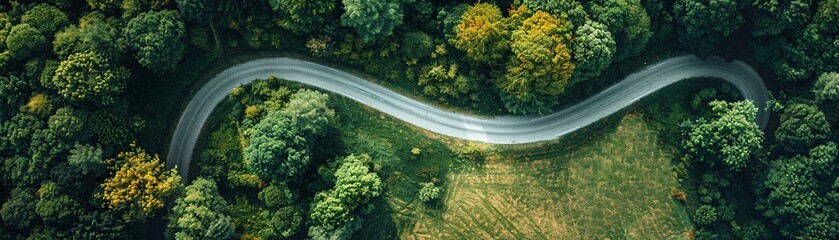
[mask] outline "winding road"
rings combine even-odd
[[[235,87],[272,76],[309,85],[344,96],[409,123],[436,133],[468,140],[499,144],[529,143],[554,139],[591,124],[636,102],[640,99],[660,89],[684,79],[699,77],[711,77],[725,80],[736,86],[745,98],[753,101],[759,110],[756,120],[761,128],[766,128],[769,116],[764,109],[769,94],[760,76],[748,65],[739,61],[727,62],[719,58],[701,59],[692,55],[668,59],[649,66],[637,73],[630,75],[615,85],[577,104],[550,115],[522,117],[479,117],[443,110],[409,98],[345,72],[314,63],[288,58],[271,58],[254,60],[230,68],[217,75],[202,87],[189,102],[180,119],[173,136],[166,161],[168,169],[179,165],[178,172],[186,178],[194,147],[201,130],[212,111]]]

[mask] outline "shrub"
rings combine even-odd
[[[441,189],[440,187],[435,186],[433,182],[430,182],[426,183],[421,183],[421,187],[419,191],[419,199],[424,202],[428,202],[432,200],[438,199],[440,195]]]

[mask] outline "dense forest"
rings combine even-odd
[[[240,166],[220,152],[202,152],[202,162],[213,162],[187,180],[163,165],[168,143],[184,102],[205,80],[240,56],[264,52],[309,59],[361,72],[381,84],[416,94],[418,98],[464,111],[491,114],[546,114],[586,98],[659,59],[686,53],[743,60],[754,65],[773,91],[769,107],[774,119],[765,133],[753,122],[757,109],[749,101],[712,101],[720,95],[712,88],[696,96],[706,111],[692,120],[672,125],[667,137],[682,151],[674,165],[685,190],[674,191],[673,198],[684,200],[696,230],[688,237],[698,239],[839,239],[839,61],[839,0],[529,0],[501,1],[361,0],[12,0],[0,3],[0,233],[0,239],[143,239],[164,237],[174,239],[278,239],[287,238],[348,239],[360,228],[368,203],[387,187],[378,174],[374,150],[346,151],[332,147],[339,136],[328,94],[287,86],[276,78],[237,88],[227,99],[243,109],[232,117],[240,131],[229,137],[245,143]],[[259,225],[233,217],[230,186],[249,186],[263,208]],[[440,197],[440,188],[432,181],[423,183],[418,193],[425,202]],[[478,151],[467,149],[460,156],[477,159]],[[425,154],[417,147],[413,155]]]

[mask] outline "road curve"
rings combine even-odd
[[[313,86],[324,90],[342,95],[416,126],[441,134],[468,140],[499,144],[529,143],[554,139],[591,124],[632,104],[651,93],[684,79],[699,77],[711,77],[726,80],[740,90],[745,98],[753,101],[759,110],[756,121],[762,129],[767,125],[769,115],[764,110],[769,94],[760,76],[748,65],[739,61],[727,62],[719,58],[700,59],[691,55],[668,59],[649,66],[637,73],[631,75],[615,85],[577,104],[550,115],[522,117],[479,117],[443,110],[409,98],[345,72],[314,63],[288,58],[271,58],[254,60],[230,68],[217,75],[202,87],[189,102],[180,119],[173,136],[166,161],[168,169],[178,164],[180,174],[186,177],[194,148],[203,125],[213,110],[235,87],[272,76]]]

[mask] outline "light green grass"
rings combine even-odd
[[[558,143],[515,146],[499,146],[496,156],[478,168],[450,173],[447,177],[448,185],[445,195],[445,210],[419,210],[414,225],[403,230],[401,237],[411,239],[445,239],[474,237],[504,239],[671,239],[686,238],[685,233],[692,227],[687,214],[668,194],[679,185],[669,163],[672,157],[668,150],[658,144],[657,133],[648,126],[641,117],[629,115],[620,122],[616,129],[595,137],[585,147]]]

